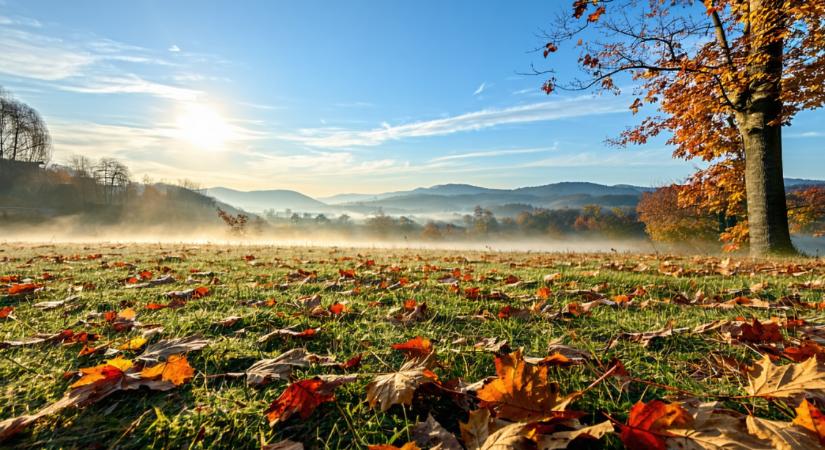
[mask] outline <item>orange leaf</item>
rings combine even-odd
[[[21,284],[15,284],[10,287],[7,294],[11,295],[28,294],[34,292],[34,291],[43,287],[44,286],[39,284],[33,283],[25,283]]]
[[[793,422],[793,423],[801,426],[815,433],[818,437],[821,443],[825,446],[825,415],[817,408],[805,399],[803,399],[801,404],[796,409],[797,415]]]
[[[392,348],[402,352],[409,357],[425,356],[431,353],[433,350],[431,342],[428,338],[418,336],[405,342],[397,344],[392,344]]]
[[[269,407],[265,413],[271,427],[272,426],[286,420],[293,414],[298,413],[302,419],[307,419],[314,411],[317,407],[323,403],[333,401],[335,397],[329,386],[324,381],[317,377],[309,379],[306,379],[290,384],[287,388]]]
[[[667,435],[666,428],[675,425],[687,425],[691,420],[691,416],[677,403],[666,403],[658,400],[654,400],[646,404],[640,401],[633,406],[630,412],[627,425],[621,425],[620,439],[628,449],[665,450],[667,446],[660,435]]]
[[[5,318],[9,317],[14,310],[14,307],[10,306],[5,306],[1,308],[0,309],[0,318]]]
[[[169,381],[178,387],[194,377],[194,369],[189,365],[185,355],[170,355],[166,362],[159,363],[151,367],[145,368],[140,372],[140,378],[152,380],[160,378],[165,381]]]
[[[81,368],[80,372],[83,376],[69,387],[73,389],[95,383],[106,383],[119,381],[123,376],[125,370],[129,369],[132,365],[131,361],[120,358],[115,358],[95,367],[85,368]]]
[[[542,287],[538,289],[536,294],[539,299],[545,300],[549,299],[549,298],[552,293],[552,291],[547,287]]]
[[[136,311],[132,308],[127,308],[117,313],[117,318],[125,320],[132,321],[135,319],[136,315]]]
[[[336,302],[331,305],[330,305],[328,309],[331,314],[335,315],[339,315],[347,311],[347,306],[341,303]]]
[[[525,363],[521,351],[516,351],[509,354],[496,357],[495,362],[497,378],[485,384],[477,393],[481,406],[491,408],[495,411],[497,417],[515,421],[534,421],[553,416],[555,412],[559,412],[564,409],[568,400],[559,397],[560,389],[557,382],[548,381],[548,366],[537,366]]]

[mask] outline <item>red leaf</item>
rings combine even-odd
[[[425,356],[429,354],[433,351],[432,345],[430,340],[420,336],[418,336],[405,342],[397,344],[392,344],[393,349],[403,352],[409,357]]]
[[[335,397],[325,382],[318,377],[299,381],[288,386],[286,390],[269,406],[265,413],[271,427],[272,426],[286,420],[295,413],[298,413],[302,419],[307,419],[314,411],[317,407],[323,403],[333,401]]]

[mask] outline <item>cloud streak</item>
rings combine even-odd
[[[63,91],[97,94],[142,94],[176,100],[191,100],[203,93],[198,91],[158,81],[152,81],[131,72],[133,65],[152,66],[174,66],[175,64],[155,56],[147,49],[103,38],[72,42],[42,33],[39,29],[35,32],[31,31],[37,21],[0,17],[0,52],[4,60],[0,67],[0,73],[21,79],[34,80]]]
[[[368,130],[355,130],[336,128],[310,128],[301,129],[296,133],[279,135],[280,139],[319,148],[343,148],[363,146],[377,146],[389,141],[412,138],[448,135],[459,132],[478,130],[504,125],[558,120],[577,117],[625,112],[627,107],[615,100],[595,97],[576,97],[502,108],[491,108],[444,118],[397,125],[384,124],[379,128]]]

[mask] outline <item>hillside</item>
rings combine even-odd
[[[302,212],[322,212],[328,210],[327,205],[306,195],[290,190],[276,190],[242,191],[220,187],[208,188],[206,194],[218,200],[252,212],[261,212],[267,209],[274,209],[278,211],[289,209]]]

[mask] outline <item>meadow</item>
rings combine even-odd
[[[801,403],[815,411],[825,397],[825,378],[816,362],[825,343],[825,261],[812,258],[754,260],[749,258],[622,253],[549,253],[347,248],[146,244],[44,245],[4,244],[0,249],[0,444],[4,448],[283,448],[357,448],[385,444],[408,448],[471,448],[651,448],[702,433],[703,413],[727,419],[714,443],[738,434],[777,446],[779,432],[767,437],[747,428],[779,424],[815,443],[816,429],[795,424]],[[768,386],[774,365],[806,371],[807,381]],[[484,441],[506,427],[511,433],[507,444]],[[651,415],[668,419],[646,422],[639,418],[644,406]],[[760,389],[758,375],[770,378]],[[275,359],[267,367],[255,363]]]

